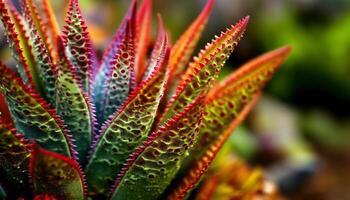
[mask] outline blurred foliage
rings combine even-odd
[[[271,17],[271,13],[267,12],[262,13],[256,26],[255,36],[262,46],[266,48],[288,41],[294,47],[294,51],[288,64],[282,69],[277,77],[270,87],[270,91],[286,100],[291,101],[299,105],[316,107],[321,106],[326,108],[337,114],[349,115],[350,111],[350,80],[347,78],[350,73],[350,39],[349,35],[350,29],[350,13],[344,13],[342,18],[328,19],[334,21],[326,24],[319,23],[312,21],[311,16],[304,16],[300,11],[299,13],[294,9],[289,8],[282,11],[280,16]],[[256,34],[262,32],[265,34]]]

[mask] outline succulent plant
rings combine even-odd
[[[20,198],[35,199],[185,199],[198,184],[219,150],[233,130],[245,117],[257,101],[261,90],[290,52],[290,47],[284,47],[265,54],[247,63],[223,81],[217,81],[220,71],[245,31],[249,18],[246,17],[217,36],[190,62],[191,57],[213,6],[215,0],[210,0],[198,17],[172,47],[160,16],[158,16],[158,31],[154,46],[151,41],[152,0],[145,0],[137,7],[137,0],[133,1],[114,38],[101,58],[95,52],[78,0],[69,0],[64,29],[59,31],[49,0],[23,0],[19,11],[10,1],[0,0],[0,16],[13,57],[17,63],[15,71],[0,63],[0,184],[9,199]]]

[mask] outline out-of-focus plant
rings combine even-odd
[[[249,167],[242,161],[232,156],[225,155],[225,160],[220,162],[218,166],[210,175],[206,177],[202,184],[199,188],[195,199],[198,200],[212,199],[218,200],[241,199],[256,199],[277,200],[281,200],[285,199],[278,193],[276,186],[272,183],[264,179],[263,170],[259,168],[254,169]]]
[[[257,101],[264,86],[289,53],[291,47],[284,47],[268,53],[249,62],[222,82],[216,82],[220,71],[245,31],[249,18],[246,17],[217,36],[189,63],[194,48],[208,19],[214,0],[209,0],[203,11],[171,49],[160,15],[158,22],[158,34],[154,45],[150,46],[151,16],[151,0],[145,0],[138,10],[136,0],[132,3],[113,40],[101,59],[96,55],[77,0],[70,0],[64,30],[60,32],[48,0],[21,0],[21,15],[9,1],[0,0],[0,17],[17,66],[18,75],[0,63],[0,112],[0,157],[1,183],[9,198],[62,199],[160,199],[181,199],[187,196],[197,184],[232,131],[245,117]],[[147,54],[151,46],[152,52]]]

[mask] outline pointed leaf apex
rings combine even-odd
[[[285,45],[287,46],[280,47],[280,48],[275,50],[276,53],[282,55],[286,55],[290,53],[292,49],[292,46],[290,45]]]
[[[206,16],[209,15],[209,14],[211,11],[215,2],[215,0],[208,0],[205,7],[204,8],[201,14],[202,15]]]
[[[160,13],[157,13],[157,19],[159,27],[159,30],[164,30],[165,32],[165,28],[162,17]]]
[[[130,19],[134,19],[136,18],[137,10],[138,0],[133,0],[133,1],[127,13],[127,15],[129,18]]]
[[[244,32],[249,22],[250,18],[249,14],[248,16],[245,17],[238,22],[234,27],[237,27],[238,30],[240,30],[240,32]]]

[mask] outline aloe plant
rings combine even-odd
[[[210,0],[198,17],[172,47],[160,16],[158,16],[158,31],[154,46],[151,42],[152,0],[144,0],[139,7],[137,0],[133,1],[114,38],[101,58],[97,56],[90,38],[87,26],[80,9],[78,0],[69,0],[65,24],[61,32],[56,21],[49,0],[21,0],[21,13],[8,1],[0,0],[0,16],[12,54],[17,63],[15,72],[0,62],[0,184],[8,198],[63,199],[185,199],[197,185],[217,153],[233,130],[245,117],[257,101],[262,89],[289,53],[291,47],[284,47],[265,54],[247,63],[222,82],[217,81],[220,71],[242,36],[250,18],[246,17],[217,36],[191,61],[191,57],[208,19],[215,0]],[[148,49],[153,49],[148,57]]]

